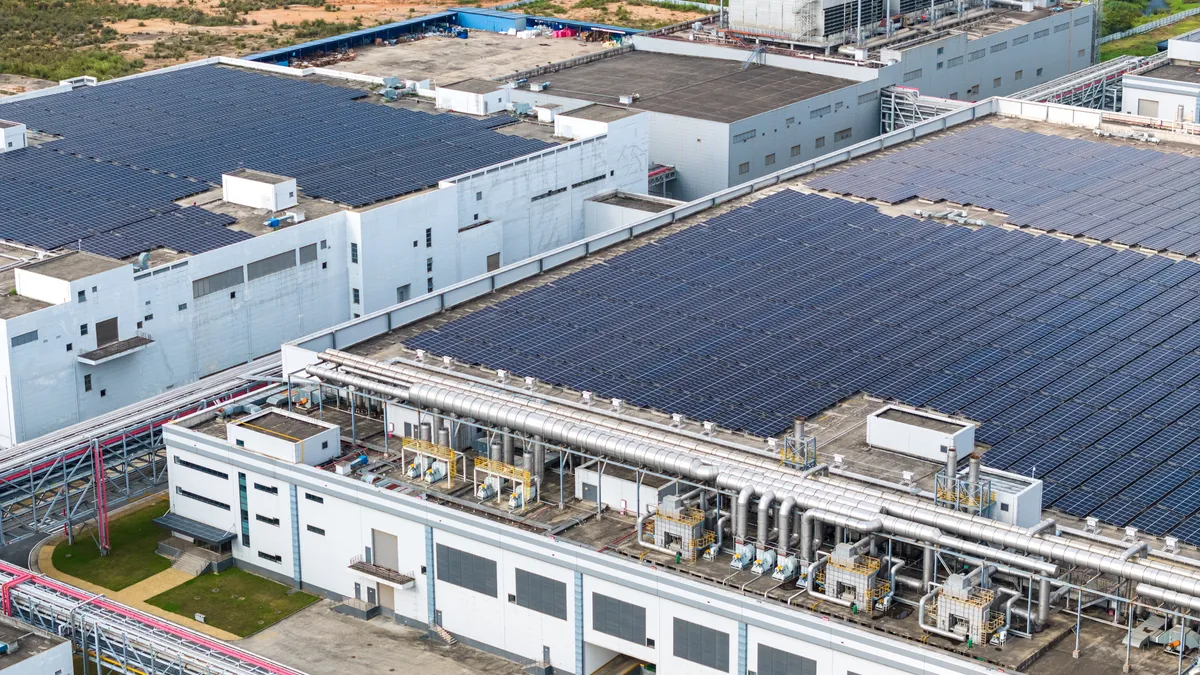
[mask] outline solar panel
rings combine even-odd
[[[797,416],[810,417],[857,391],[980,421],[978,440],[995,445],[984,454],[986,464],[1046,479],[1046,500],[1077,516],[1103,511],[1112,522],[1144,519],[1173,532],[1189,503],[1167,505],[1156,475],[1171,483],[1200,469],[1200,390],[1188,384],[1200,375],[1200,357],[1173,349],[1195,325],[1169,310],[1161,280],[1177,263],[1143,264],[1146,255],[1120,251],[1098,256],[1074,243],[998,230],[933,225],[902,216],[890,218],[868,204],[784,191],[527,291],[407,340],[407,345],[563,385],[763,435],[779,433]],[[1037,290],[1013,286],[994,297],[1017,295],[1020,301],[957,303],[959,290],[985,284],[970,275],[975,266],[947,266],[946,260],[988,249],[996,270],[1025,267]],[[1090,309],[1063,324],[1044,322],[1069,299],[1059,291],[1073,277],[1053,272],[1073,262],[1086,263],[1092,289],[1109,283],[1111,291],[1086,302]]]

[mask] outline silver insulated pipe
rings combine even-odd
[[[542,435],[545,439],[705,482],[716,479],[718,487],[737,492],[749,488],[751,496],[769,491],[796,497],[798,509],[817,508],[845,515],[883,509],[884,531],[1043,574],[1057,574],[1057,566],[1028,558],[1033,556],[1086,568],[1200,598],[1200,570],[1161,567],[1142,558],[1124,561],[1108,546],[1045,535],[1030,537],[1027,529],[941,508],[910,496],[834,481],[807,479],[778,466],[778,460],[722,447],[716,439],[698,440],[661,430],[646,429],[633,419],[617,420],[595,411],[581,411],[566,404],[505,392],[498,388],[463,383],[452,376],[412,366],[386,366],[374,360],[341,352],[324,352],[320,359],[389,380],[420,380],[409,387],[396,387],[357,375],[314,368],[310,372],[316,378],[372,390],[422,406]],[[736,534],[743,540],[748,526],[739,495]],[[666,445],[679,446],[681,451],[667,450]],[[661,437],[661,443],[640,439]]]
[[[956,484],[952,481],[955,481],[957,476],[957,465],[958,461],[956,448],[952,446],[947,447],[946,472],[947,485],[951,490],[956,490]]]

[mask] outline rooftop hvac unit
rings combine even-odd
[[[639,94],[634,93],[629,95],[621,95],[619,98],[619,102],[623,105],[630,105],[641,98]]]
[[[544,82],[529,82],[529,89],[532,91],[544,91],[550,87],[550,81],[546,81]]]

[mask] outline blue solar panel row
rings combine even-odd
[[[761,435],[779,433],[796,415],[810,416],[859,391],[979,421],[978,440],[992,446],[983,457],[989,465],[1045,479],[1046,502],[1075,515],[1101,514],[1115,525],[1132,523],[1152,534],[1173,533],[1200,545],[1200,528],[1186,529],[1187,518],[1200,506],[1200,264],[992,227],[973,230],[881,214],[870,205],[786,190],[470,314],[406,341],[409,346],[583,390]]]
[[[503,116],[478,120],[450,114],[433,114],[355,101],[367,95],[363,91],[224,67],[204,66],[145,77],[4,105],[4,118],[26,123],[32,129],[65,136],[45,146],[69,153],[219,184],[222,174],[244,167],[295,177],[304,194],[357,207],[436,185],[440,180],[553,146],[540,141],[497,133],[493,130],[514,120]]]
[[[202,253],[254,237],[248,233],[226,228],[237,221],[230,216],[212,213],[196,207],[185,207],[117,228],[109,232],[93,235],[81,240],[77,246],[82,250],[119,259],[131,256],[160,247],[165,247],[193,254]]]
[[[811,187],[895,203],[916,197],[982,207],[1004,213],[1011,224],[1190,256],[1200,252],[1200,158],[1172,153],[1041,134],[993,126],[975,126],[810,180]]]

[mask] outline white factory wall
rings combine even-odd
[[[277,183],[264,182],[226,174],[222,176],[223,197],[226,201],[255,208],[266,209],[273,212],[297,205],[296,190],[297,181],[293,178]]]
[[[499,253],[501,266],[571,243],[585,235],[584,200],[610,190],[646,193],[649,133],[647,115],[637,115],[609,124],[609,135],[560,146],[464,176],[427,191],[362,210],[339,212],[135,275],[130,265],[68,283],[59,281],[51,300],[61,303],[3,321],[8,337],[38,330],[38,341],[13,347],[7,336],[1,349],[10,365],[0,370],[0,445],[10,445],[113,410],[280,349],[280,343],[397,303],[404,286],[410,299],[487,272],[489,255]],[[297,266],[197,298],[193,296],[192,281],[316,242],[318,261]],[[117,317],[121,340],[145,332],[155,341],[143,350],[92,367],[76,362],[77,353],[96,348],[96,322]],[[564,192],[534,201],[534,196],[565,188]],[[351,243],[358,245],[358,263],[352,262]],[[84,375],[91,375],[92,391],[85,391]],[[76,302],[79,290],[86,291],[87,302]]]
[[[19,268],[14,271],[15,288],[19,295],[52,304],[66,303],[70,301],[71,286],[70,282],[42,274],[28,269]]]
[[[747,669],[755,670],[759,642],[816,660],[818,675],[981,674],[992,670],[948,654],[845,624],[706,584],[572,544],[503,525],[412,496],[369,486],[354,477],[345,477],[303,465],[291,465],[237,449],[225,441],[173,424],[164,430],[170,456],[178,454],[209,467],[228,472],[235,499],[237,471],[247,473],[251,515],[251,548],[233,547],[239,565],[287,582],[292,574],[289,520],[282,515],[291,483],[297,486],[301,571],[305,588],[339,597],[353,597],[357,582],[364,600],[367,588],[386,582],[348,568],[351,559],[372,545],[372,529],[397,536],[399,571],[415,578],[413,587],[395,590],[396,620],[423,627],[429,619],[428,583],[434,583],[434,602],[443,626],[461,640],[518,661],[540,660],[546,648],[557,673],[575,673],[577,648],[585,655],[584,672],[592,672],[617,652],[655,663],[663,675],[704,675],[720,672],[674,656],[674,621],[677,617],[728,634],[730,672],[736,671],[739,623],[747,624]],[[497,576],[495,597],[436,579],[437,570],[426,562],[439,543],[495,562]],[[654,644],[632,643],[596,630],[591,618],[594,592],[644,607],[646,616],[646,635]],[[517,568],[557,580],[566,585],[566,620],[537,612],[512,603]],[[202,482],[202,473],[169,464],[170,485],[219,490],[221,481]],[[231,526],[223,513],[203,512],[172,495],[172,507],[179,503],[183,514],[222,528]],[[254,480],[278,485],[278,501],[263,507],[253,487]],[[582,583],[582,643],[575,641],[577,577]],[[278,548],[269,552],[282,558],[281,565],[259,559],[257,542]],[[259,508],[282,521],[277,531],[253,518]],[[307,525],[323,528],[325,536],[308,532]],[[311,492],[321,503],[306,498]]]
[[[435,89],[435,102],[437,108],[452,110],[456,112],[481,116],[503,111],[508,104],[510,88],[502,88],[498,82],[496,91],[486,94],[455,90],[451,88],[439,87]]]
[[[71,642],[60,639],[59,643],[42,652],[10,665],[6,664],[5,657],[0,657],[0,670],[6,675],[71,675],[74,671]]]
[[[1196,113],[1200,108],[1200,85],[1188,83],[1142,76],[1124,75],[1123,80],[1122,107],[1121,112],[1133,115],[1142,115],[1164,120],[1194,122],[1200,120]]]

